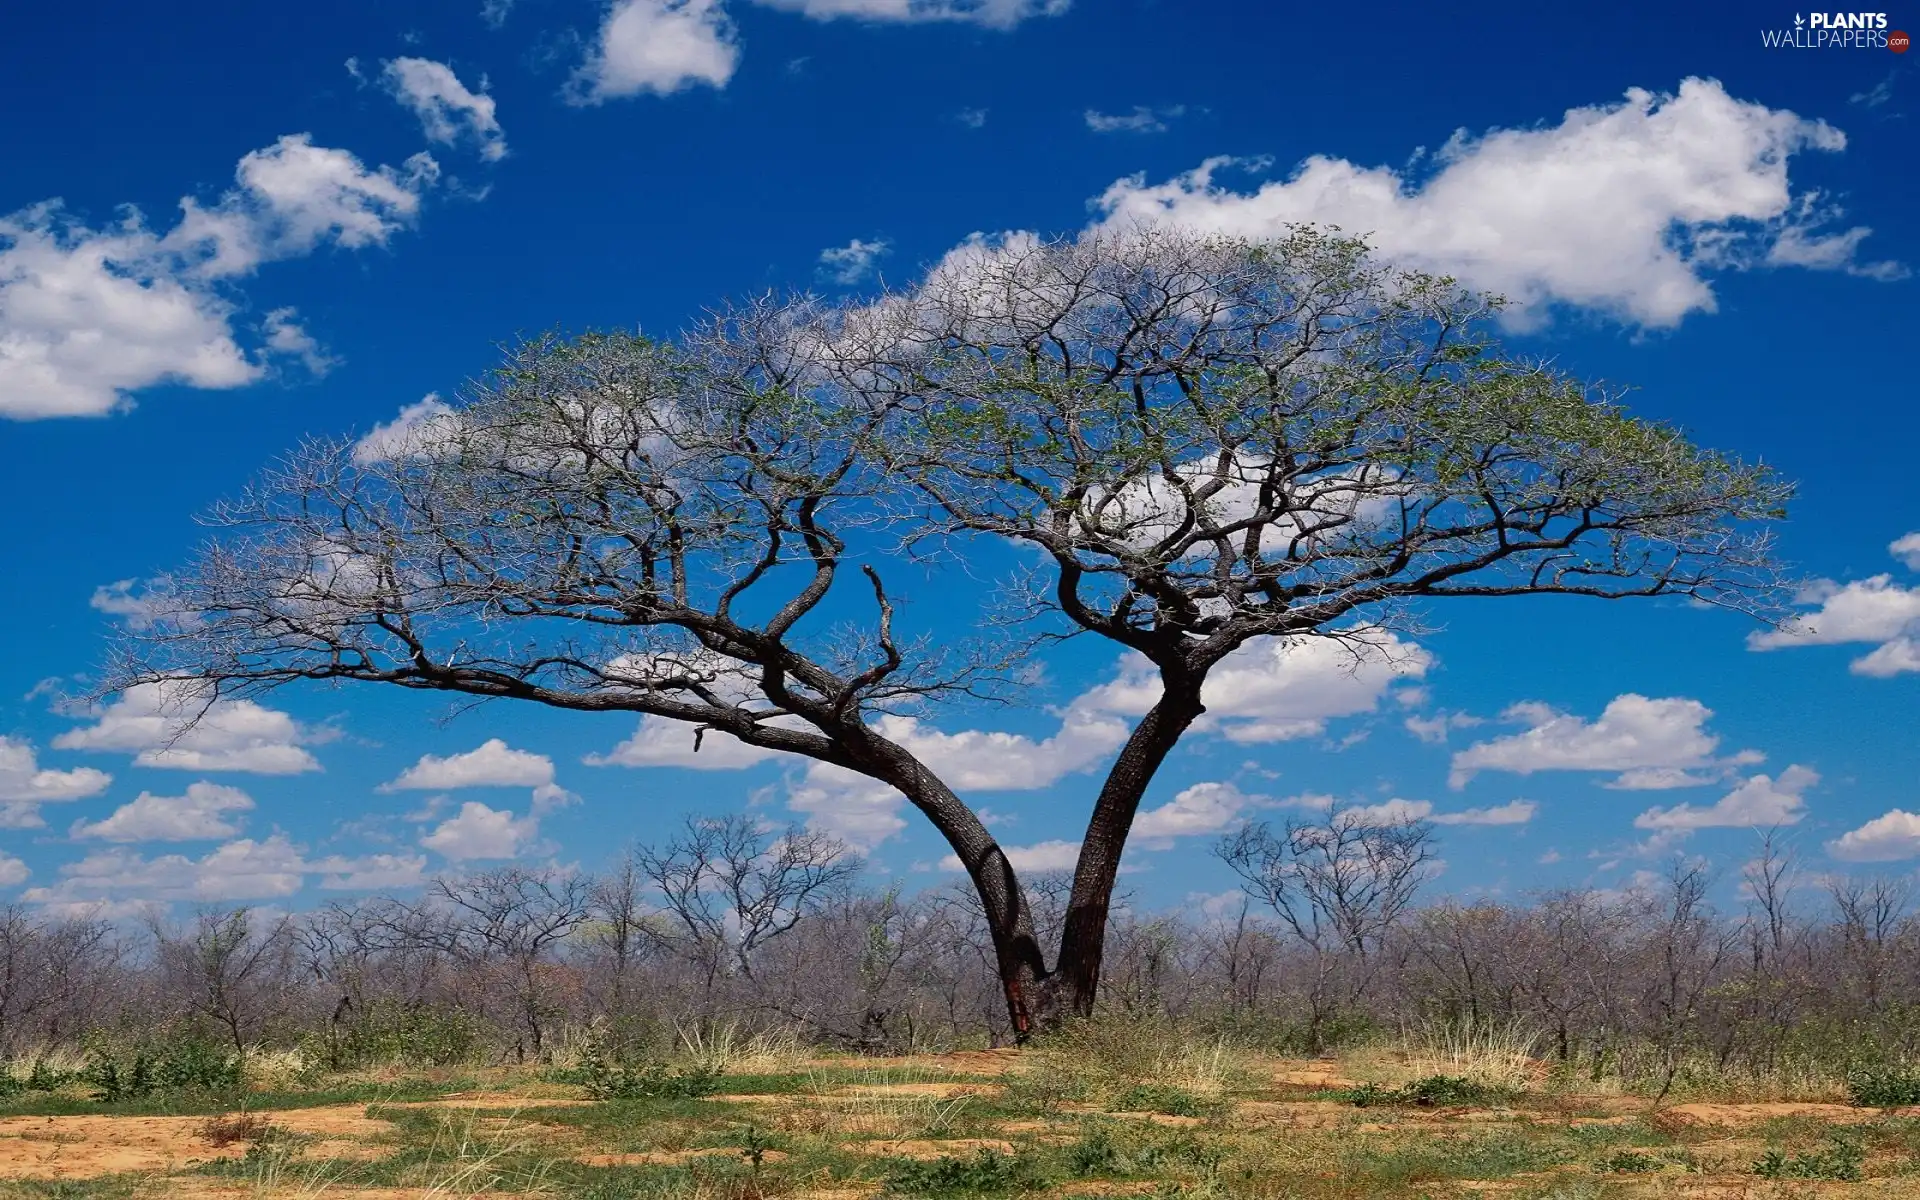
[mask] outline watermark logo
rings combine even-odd
[[[1803,14],[1795,12],[1792,27],[1765,28],[1760,31],[1763,47],[1777,49],[1889,49],[1902,54],[1910,43],[1904,32],[1890,28],[1888,16],[1885,12],[1818,12]]]

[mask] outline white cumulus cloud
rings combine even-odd
[[[889,250],[890,244],[886,239],[865,240],[855,237],[845,246],[828,248],[820,252],[819,259],[823,273],[835,282],[844,285],[857,284],[872,276],[878,259]]]
[[[571,80],[569,95],[576,103],[591,104],[643,93],[667,95],[697,83],[724,88],[737,66],[739,50],[733,25],[719,0],[612,0],[590,54]]]
[[[378,789],[387,792],[406,790],[447,790],[475,787],[523,786],[540,789],[554,782],[554,765],[548,756],[511,748],[501,738],[488,740],[472,751],[448,756],[423,755],[416,764]]]
[[[1619,772],[1613,786],[1635,788],[1674,786],[1674,773],[1726,766],[1714,758],[1720,738],[1703,728],[1713,713],[1699,701],[1683,697],[1651,698],[1627,692],[1609,703],[1598,719],[1591,722],[1536,704],[1513,705],[1504,716],[1530,726],[1524,732],[1475,744],[1453,755],[1449,786],[1460,789],[1479,771],[1496,770],[1526,775],[1549,770]],[[1728,762],[1752,761],[1752,755],[1743,753]],[[1704,777],[1685,776],[1686,783],[1706,781]]]
[[[279,775],[319,770],[320,765],[302,744],[315,738],[287,714],[246,699],[218,699],[207,705],[198,691],[186,683],[152,684],[133,686],[97,713],[94,724],[59,735],[53,743],[56,748],[131,753],[138,766],[201,771],[229,771]]]
[[[238,789],[201,780],[188,786],[184,795],[168,797],[145,792],[100,821],[76,821],[70,832],[75,839],[96,839],[114,842],[213,840],[235,836],[240,830],[227,814],[250,811],[256,806],[250,796]]]
[[[377,425],[354,444],[351,454],[355,463],[364,466],[379,462],[400,460],[429,455],[440,434],[458,419],[452,406],[443,401],[437,393],[429,393],[419,401],[403,407],[393,420]]]
[[[86,766],[67,771],[40,766],[34,746],[23,740],[0,735],[0,828],[34,828],[44,824],[39,813],[40,804],[74,801],[99,794],[112,783],[112,775]]]
[[[1233,824],[1245,810],[1260,800],[1244,793],[1233,784],[1224,782],[1203,782],[1182,790],[1169,802],[1140,813],[1133,822],[1132,835],[1145,848],[1165,848],[1176,837],[1218,833]]]
[[[1829,580],[1815,580],[1804,589],[1798,601],[1811,610],[1795,616],[1779,628],[1752,633],[1747,640],[1750,650],[1767,651],[1799,646],[1878,643],[1877,648],[1849,664],[1853,674],[1884,678],[1903,673],[1920,672],[1920,587],[1904,587],[1886,573],[1842,584]],[[1903,535],[1888,546],[1889,553],[1909,568],[1920,571],[1920,532]]]
[[[1793,191],[1788,168],[1796,153],[1843,150],[1845,135],[1823,122],[1733,98],[1716,80],[1686,79],[1674,95],[1633,89],[1619,102],[1570,109],[1557,125],[1454,134],[1423,174],[1318,155],[1305,160],[1288,177],[1238,192],[1219,183],[1228,169],[1252,164],[1222,156],[1160,184],[1138,176],[1116,182],[1097,201],[1109,221],[1167,221],[1201,229],[1255,237],[1275,235],[1296,222],[1332,224],[1365,236],[1389,261],[1454,275],[1468,286],[1502,292],[1518,305],[1517,319],[1537,321],[1555,303],[1597,310],[1634,324],[1664,328],[1717,305],[1709,277],[1714,270],[1769,265],[1848,270],[1887,278],[1904,273],[1896,265],[1860,263],[1855,253],[1867,229],[1833,227],[1838,212],[1814,193]]]
[[[303,850],[281,834],[261,840],[241,839],[223,844],[197,859],[180,853],[150,857],[119,847],[96,852],[59,868],[59,882],[26,890],[21,900],[61,912],[125,915],[149,905],[174,901],[225,902],[280,898],[299,892],[311,875],[324,874],[326,887],[346,888],[354,877],[386,879],[385,887],[418,883],[425,861],[384,854],[362,859],[335,857],[310,862]]]
[[[1070,871],[1077,865],[1080,842],[1055,839],[1024,846],[1003,846],[1002,851],[1015,870],[1024,873]],[[940,860],[939,867],[942,871],[956,872],[965,869],[957,856],[949,854]]]
[[[184,197],[178,223],[161,233],[134,210],[97,229],[52,199],[0,217],[0,417],[100,416],[127,405],[133,392],[167,382],[214,390],[240,387],[262,378],[273,355],[332,365],[287,308],[269,313],[257,349],[244,349],[236,331],[237,305],[220,282],[250,274],[265,262],[303,256],[328,243],[348,249],[383,244],[417,218],[422,194],[438,176],[432,157],[418,154],[399,167],[367,168],[348,151],[315,146],[307,134],[294,134],[240,159],[235,186],[210,205]]]
[[[514,858],[531,846],[538,836],[538,822],[535,816],[517,817],[509,810],[497,810],[478,802],[464,802],[456,815],[442,822],[421,839],[421,844],[453,861]]]
[[[1819,774],[1798,764],[1788,766],[1775,778],[1756,773],[1711,806],[1683,804],[1665,808],[1653,807],[1638,815],[1634,823],[1637,828],[1666,832],[1683,832],[1714,827],[1766,827],[1795,824],[1804,816],[1804,792],[1819,782]]]
[[[401,57],[385,63],[381,78],[390,92],[417,116],[429,141],[451,145],[465,138],[474,142],[481,158],[489,162],[498,161],[508,153],[494,98],[486,94],[484,80],[478,93],[467,88],[448,64],[416,57]]]
[[[1208,711],[1193,728],[1200,732],[1215,731],[1235,742],[1252,743],[1297,739],[1322,734],[1331,718],[1375,712],[1381,699],[1395,683],[1422,677],[1432,665],[1432,655],[1422,647],[1387,632],[1346,638],[1316,637],[1259,638],[1230,653],[1209,673],[1201,695]],[[1158,697],[1158,679],[1144,659],[1129,658],[1117,680],[1096,690],[1093,697],[1104,710],[1129,715],[1145,714]]]
[[[1889,862],[1920,857],[1920,815],[1896,808],[1825,844],[1829,854],[1838,859],[1857,862]]]

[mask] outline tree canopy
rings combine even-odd
[[[1202,713],[1207,672],[1253,638],[1335,638],[1363,653],[1439,598],[1561,594],[1614,598],[1672,596],[1758,612],[1776,601],[1767,526],[1789,494],[1769,469],[1693,445],[1678,429],[1630,415],[1607,390],[1506,350],[1494,333],[1499,301],[1375,261],[1361,240],[1308,227],[1259,243],[1144,227],[1072,238],[971,243],[907,289],[842,303],[774,296],[724,309],[674,340],[609,333],[523,342],[447,411],[376,439],[309,442],[210,517],[218,532],[192,564],[156,588],[147,625],[131,634],[114,681],[225,693],[309,680],[355,680],[579,710],[639,712],[835,765],[895,787],[941,831],[981,892],[1016,1030],[1093,1005],[1112,888],[1135,811],[1165,756]],[[974,810],[876,719],[992,691],[1022,647],[899,629],[887,575],[912,556],[970,556],[983,538],[1022,544],[1041,565],[1006,583],[1016,627],[1040,638],[1079,633],[1108,638],[1151,662],[1159,695],[1119,752],[1095,800],[1057,953],[1037,945],[1018,874]]]

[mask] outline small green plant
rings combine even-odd
[[[887,1193],[894,1195],[921,1196],[1018,1191],[1037,1191],[1047,1188],[1050,1181],[1037,1165],[1024,1156],[1003,1154],[988,1147],[966,1157],[944,1157],[927,1161],[905,1160],[896,1165],[887,1176]]]
[[[1866,1154],[1863,1145],[1851,1135],[1836,1132],[1830,1135],[1825,1147],[1789,1156],[1779,1148],[1769,1148],[1753,1166],[1753,1173],[1769,1180],[1793,1179],[1828,1180],[1850,1182],[1862,1179]]]
[[[237,1052],[196,1036],[178,1036],[152,1047],[136,1047],[128,1059],[124,1049],[104,1048],[95,1050],[78,1076],[93,1087],[93,1099],[104,1104],[180,1093],[231,1094],[245,1091],[243,1063]]]
[[[1920,1105],[1920,1072],[1905,1066],[1882,1066],[1856,1069],[1848,1073],[1847,1084],[1851,1101],[1854,1105],[1864,1107],[1899,1107]]]
[[[591,1044],[582,1053],[578,1067],[552,1074],[558,1081],[580,1083],[594,1100],[657,1099],[692,1099],[711,1095],[719,1089],[720,1074],[709,1067],[676,1069],[657,1061],[640,1065],[610,1062]]]
[[[1165,1164],[1169,1156],[1166,1148],[1157,1144],[1127,1148],[1116,1142],[1112,1128],[1100,1124],[1086,1132],[1079,1141],[1068,1147],[1065,1155],[1069,1171],[1078,1178],[1125,1176],[1153,1171]]]
[[[1595,1169],[1603,1173],[1643,1174],[1657,1172],[1663,1165],[1660,1159],[1632,1149],[1621,1149],[1596,1164]]]
[[[772,1142],[765,1133],[750,1123],[742,1131],[740,1139],[742,1157],[749,1163],[755,1176],[759,1174],[763,1165],[766,1153],[772,1146]]]
[[[1161,1084],[1139,1084],[1127,1089],[1116,1096],[1109,1107],[1112,1112],[1150,1112],[1183,1117],[1198,1117],[1204,1115],[1208,1107],[1201,1099],[1185,1089]]]
[[[1502,1103],[1513,1098],[1510,1091],[1461,1077],[1436,1075],[1413,1081],[1397,1089],[1385,1089],[1372,1082],[1334,1093],[1334,1097],[1361,1107],[1386,1106],[1440,1107]]]

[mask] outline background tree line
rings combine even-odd
[[[42,1058],[72,1059],[90,1049],[193,1038],[239,1054],[296,1048],[313,1068],[568,1060],[584,1049],[635,1061],[659,1056],[714,1029],[778,1030],[824,1048],[878,1053],[1012,1042],[990,931],[976,895],[964,881],[914,894],[864,884],[858,859],[830,838],[764,828],[741,816],[690,820],[675,838],[631,850],[603,874],[512,867],[436,880],[416,896],[342,900],[296,915],[233,907],[140,924],[0,909],[0,1051],[21,1074]],[[1920,927],[1904,880],[1814,880],[1771,835],[1743,873],[1740,908],[1715,909],[1705,869],[1679,859],[1659,880],[1626,890],[1566,889],[1509,899],[1418,899],[1432,844],[1428,826],[1336,811],[1276,828],[1254,824],[1222,839],[1214,852],[1240,876],[1242,891],[1169,914],[1117,908],[1104,1009],[1194,1024],[1261,1048],[1311,1054],[1418,1025],[1518,1033],[1543,1057],[1594,1079],[1621,1074],[1667,1088],[1682,1071],[1828,1072],[1920,1054]],[[1040,875],[1031,886],[1042,932],[1064,920],[1071,878]]]

